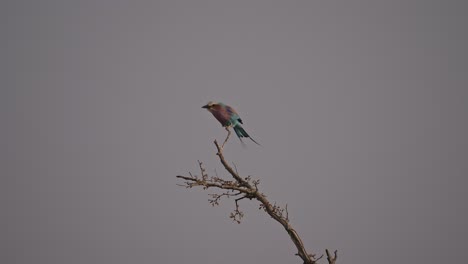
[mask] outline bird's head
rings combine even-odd
[[[208,110],[209,112],[214,106],[218,105],[218,103],[211,101],[210,101],[205,105],[201,107],[204,108]]]

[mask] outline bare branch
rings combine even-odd
[[[227,198],[236,197],[242,195],[241,197],[235,199],[235,209],[231,212],[230,217],[233,221],[240,223],[245,214],[240,210],[239,201],[247,198],[256,200],[260,202],[259,209],[263,210],[276,221],[281,224],[286,231],[296,247],[298,252],[296,253],[302,260],[306,264],[316,264],[323,256],[316,258],[314,254],[307,253],[302,241],[298,234],[289,222],[289,214],[287,205],[283,208],[274,203],[272,204],[267,198],[267,196],[259,191],[258,186],[261,180],[253,180],[251,176],[241,177],[238,172],[237,167],[233,162],[234,170],[225,159],[222,151],[223,147],[230,135],[230,130],[226,128],[229,134],[221,147],[215,139],[214,143],[217,149],[217,155],[221,163],[235,181],[219,178],[215,169],[215,177],[208,176],[202,162],[198,161],[200,170],[201,176],[189,174],[191,176],[178,176],[176,177],[185,180],[183,184],[177,185],[189,188],[200,186],[204,189],[214,188],[224,190],[222,193],[215,193],[209,194],[210,198],[209,201],[212,206],[218,205],[220,201],[223,197]],[[326,250],[327,257],[329,264],[335,264],[337,257],[337,250],[332,258],[328,250]]]
[[[245,196],[235,199],[235,210],[231,213],[230,217],[231,219],[239,224],[241,223],[241,219],[243,218],[244,214],[240,209],[238,202],[243,199],[247,198],[248,197]]]
[[[228,134],[224,142],[223,143],[221,148],[223,148],[225,144],[228,140],[231,134],[231,132],[228,125],[227,127],[226,125],[225,129],[227,130]]]
[[[328,262],[330,264],[335,264],[338,256],[337,255],[337,250],[334,251],[334,256],[331,255],[328,249],[326,249],[326,253]]]

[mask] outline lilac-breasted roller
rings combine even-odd
[[[248,133],[245,131],[241,125],[243,122],[236,111],[231,107],[220,102],[216,103],[212,101],[201,107],[206,108],[221,124],[228,131],[228,135],[223,145],[228,140],[230,133],[229,127],[233,127],[236,134],[242,143],[243,143],[241,138],[245,137],[249,138],[258,145],[261,145],[250,137]]]

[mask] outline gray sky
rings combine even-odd
[[[200,263],[300,263],[293,245],[283,228],[259,210],[255,203],[241,202],[247,217],[240,226],[231,222],[228,216],[234,205],[225,200],[220,207],[209,207],[207,192],[176,187],[178,174],[197,173],[197,160],[204,161],[208,172],[226,176],[215,156],[214,139],[223,140],[226,132],[201,106],[210,100],[219,100],[236,108],[244,121],[246,129],[263,147],[251,143],[244,149],[235,137],[227,143],[225,157],[236,164],[241,174],[261,179],[261,189],[273,201],[288,205],[291,220],[310,252],[321,253],[327,248],[340,250],[339,263],[454,263],[466,258],[468,161],[468,73],[466,4],[461,1],[168,1],[13,1],[1,3],[2,66],[1,113],[1,233],[0,262],[5,264]]]

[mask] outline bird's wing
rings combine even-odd
[[[228,126],[232,124],[232,114],[228,111],[224,105],[218,105],[214,107],[212,111],[210,111],[221,124],[223,126]]]
[[[237,112],[231,107],[226,105],[225,108],[226,112],[230,114],[229,115],[231,118],[231,120],[236,120],[242,124],[243,124],[243,123]]]

